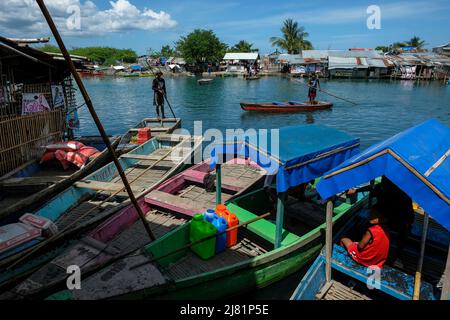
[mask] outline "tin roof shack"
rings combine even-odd
[[[248,63],[252,64],[256,62],[256,61],[260,59],[259,53],[257,52],[249,52],[247,53],[226,53],[223,59],[224,63],[225,61],[227,66],[226,68],[226,72],[240,73],[244,73],[245,71],[245,67]]]
[[[369,49],[351,49],[347,51],[331,51],[328,60],[328,68],[331,78],[381,78],[388,77],[391,69],[393,68],[393,64],[387,59],[376,51]]]
[[[0,176],[40,156],[44,151],[42,146],[54,141],[62,139],[68,131],[66,117],[69,111],[75,112],[75,96],[69,70],[64,60],[58,59],[53,56],[6,38],[0,36]]]
[[[409,53],[404,53],[389,56],[390,60],[394,63],[396,68],[393,77],[398,79],[413,80],[437,80],[444,79],[450,72],[450,58],[446,56],[437,54],[432,52],[413,52]]]
[[[432,50],[433,52],[437,54],[442,55],[449,57],[450,57],[450,41],[449,43],[435,47]]]

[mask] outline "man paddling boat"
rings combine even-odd
[[[308,93],[309,102],[312,104],[316,104],[317,103],[315,100],[317,92],[317,87],[320,91],[320,82],[315,73],[312,73],[311,76],[308,81],[309,90]]]
[[[164,111],[164,97],[166,94],[166,90],[165,81],[162,77],[163,73],[159,70],[156,74],[156,78],[153,80],[152,87],[153,92],[154,90],[154,95],[153,104],[155,107],[157,115],[158,121],[160,118],[160,110],[163,119],[165,118]]]

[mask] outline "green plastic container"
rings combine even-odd
[[[215,234],[217,233],[217,229],[210,223],[204,219],[203,215],[199,214],[196,214],[191,221],[190,228],[190,242],[193,242]],[[212,258],[215,255],[216,239],[215,237],[211,239],[192,246],[191,249],[194,252],[201,258],[205,260]]]

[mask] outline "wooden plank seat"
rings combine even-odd
[[[178,162],[182,160],[182,158],[180,157],[173,157],[170,155],[169,155],[165,158],[162,160],[161,161],[162,156],[154,155],[144,155],[127,153],[122,155],[121,158],[136,159],[140,160],[157,161],[163,162],[164,161],[171,161]]]
[[[414,286],[414,277],[391,267],[385,265],[381,270],[379,287],[379,290],[389,295],[402,300],[411,300],[412,298]],[[367,272],[368,268],[356,262],[350,257],[345,248],[334,244],[331,263],[333,268],[353,278],[365,283],[374,282],[368,277],[372,274]],[[433,286],[425,281],[421,281],[421,286],[420,299],[429,300],[434,300],[436,299],[433,293]]]
[[[157,190],[154,190],[145,196],[145,202],[150,204],[164,207],[169,209],[175,211],[191,216],[196,213],[204,212],[208,208],[204,208],[202,203],[186,198],[184,198],[171,194]]]
[[[276,225],[271,222],[264,219],[259,220],[247,225],[247,229],[251,231],[266,240],[274,244],[275,240]],[[258,217],[258,216],[244,209],[239,207],[232,203],[227,205],[228,210],[233,213],[238,217],[240,223],[245,222]],[[283,229],[281,245],[286,246],[300,239],[298,236]]]
[[[75,186],[79,188],[84,188],[99,191],[104,191],[117,192],[123,189],[124,189],[124,185],[120,182],[120,183],[107,182],[88,180],[81,180],[77,182],[76,181]],[[140,192],[142,189],[142,187],[139,187],[131,186],[132,191],[135,192]]]

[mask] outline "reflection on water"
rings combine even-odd
[[[167,78],[166,83],[169,100],[177,117],[182,117],[182,126],[192,131],[194,120],[203,120],[203,129],[216,128],[223,130],[227,128],[275,128],[283,126],[314,123],[331,126],[345,131],[361,139],[363,148],[432,117],[450,125],[450,89],[437,82],[389,81],[365,80],[322,80],[321,85],[323,89],[341,97],[359,103],[354,105],[324,94],[318,93],[318,99],[332,101],[334,105],[332,110],[325,110],[312,113],[253,113],[243,111],[240,107],[240,101],[272,101],[307,100],[307,87],[298,80],[280,77],[264,77],[256,81],[245,81],[241,78],[216,78],[211,84],[199,86],[193,76],[185,78]],[[151,85],[152,78],[96,78],[84,80],[101,120],[109,134],[120,134],[136,124],[141,118],[155,115]],[[80,109],[81,129],[78,133],[85,135],[96,134],[96,128],[85,107]],[[166,115],[170,114],[169,106],[166,106]],[[80,105],[83,99],[79,95],[78,100]]]

